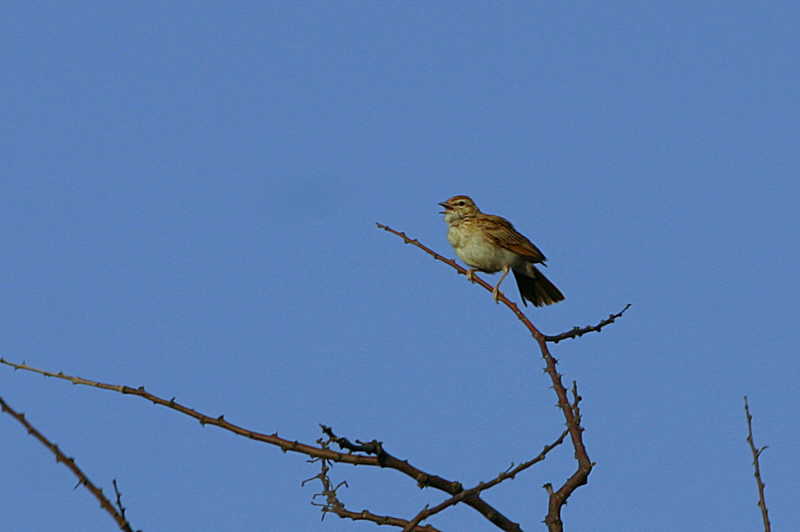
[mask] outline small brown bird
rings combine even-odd
[[[438,204],[445,208],[441,213],[448,225],[448,240],[458,255],[469,267],[467,278],[472,282],[474,271],[489,273],[503,272],[491,295],[497,303],[499,287],[510,271],[514,273],[523,303],[527,300],[537,307],[556,303],[564,299],[564,294],[533,265],[539,263],[544,265],[546,258],[540,250],[523,235],[516,231],[512,224],[502,217],[482,213],[470,197],[463,195],[458,195]]]

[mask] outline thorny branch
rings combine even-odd
[[[168,400],[146,391],[144,387],[135,388],[123,385],[115,385],[64,374],[63,372],[54,373],[23,364],[13,363],[0,357],[0,363],[14,368],[68,381],[74,384],[89,386],[142,398],[151,402],[171,409],[198,420],[202,426],[213,425],[243,437],[280,447],[285,452],[296,452],[315,458],[322,458],[337,462],[395,469],[415,480],[420,488],[432,487],[454,496],[463,490],[462,484],[424,471],[409,463],[390,454],[380,444],[380,453],[374,448],[376,456],[367,456],[353,453],[351,448],[348,453],[337,452],[331,449],[309,445],[279,437],[277,433],[269,434],[260,433],[232,423],[226,420],[224,415],[213,417],[193,409],[178,402],[174,397]],[[479,496],[473,496],[463,502],[476,510],[501,530],[512,531],[520,530],[519,525],[511,520]],[[349,441],[344,438],[338,438],[337,443]],[[331,430],[329,436],[335,437]]]
[[[354,444],[346,438],[336,436],[331,427],[326,426],[321,424],[320,426],[323,432],[329,437],[329,441],[337,444],[341,448],[349,451],[350,452],[363,452],[376,455],[380,463],[385,455],[382,446],[382,442],[375,440],[368,442],[364,442],[357,440],[357,444]]]
[[[118,509],[121,516],[126,520],[126,509],[122,503],[122,495],[118,487],[116,479],[112,479],[112,483],[115,494],[115,504]]]
[[[590,332],[600,332],[602,328],[614,322],[624,314],[631,306],[631,304],[626,304],[626,306],[619,312],[615,314],[610,314],[609,317],[592,326],[578,327],[577,326],[566,332],[556,335],[544,335],[547,342],[557,343],[561,340],[580,337]]]
[[[318,440],[320,447],[280,438],[277,433],[267,434],[256,432],[227,421],[223,415],[212,417],[177,402],[174,397],[168,400],[146,391],[143,387],[134,388],[129,386],[108,384],[79,377],[46,371],[23,364],[13,363],[0,358],[0,362],[15,369],[28,371],[78,384],[136,396],[166,407],[198,420],[203,425],[213,425],[241,436],[280,447],[285,452],[290,451],[305,454],[322,464],[322,471],[310,480],[319,479],[323,486],[323,491],[314,497],[326,497],[326,504],[312,503],[322,507],[322,512],[333,512],[343,518],[372,521],[377,524],[401,527],[409,531],[436,532],[431,525],[419,526],[421,521],[458,503],[463,502],[477,511],[503,531],[521,531],[520,527],[479,497],[481,492],[492,487],[543,460],[549,451],[561,444],[568,434],[573,445],[578,468],[557,491],[548,483],[545,488],[549,496],[548,512],[544,520],[550,531],[562,531],[561,509],[574,490],[586,483],[594,464],[589,459],[582,437],[581,416],[579,406],[581,400],[574,382],[572,388],[573,402],[569,401],[567,392],[556,369],[557,361],[549,351],[547,343],[578,337],[589,332],[596,332],[618,319],[631,305],[593,326],[576,327],[567,332],[552,336],[545,335],[538,330],[516,304],[500,293],[498,299],[508,307],[532,335],[538,346],[546,365],[545,370],[552,382],[567,428],[556,441],[546,446],[538,456],[515,467],[511,467],[488,482],[482,482],[472,488],[464,489],[460,483],[427,473],[387,452],[380,441],[374,440],[367,442],[356,440],[355,444],[345,438],[336,436],[329,427],[322,426],[323,432],[329,437],[328,441]],[[366,510],[355,512],[347,510],[338,498],[336,491],[346,483],[333,487],[327,475],[332,462],[367,465],[395,469],[414,479],[420,488],[429,486],[447,492],[452,496],[431,509],[427,506],[410,521],[394,517],[376,515]],[[71,459],[59,454],[58,448],[37,435],[80,478],[82,483],[99,498],[105,499],[104,508],[125,523],[122,530],[131,530],[125,519],[120,493],[114,481],[118,511],[85,477]],[[385,225],[377,224],[381,228],[400,237],[463,274],[468,272],[455,262],[436,253],[419,242]],[[3,402],[3,409],[25,424],[24,417],[15,413]],[[478,277],[474,277],[476,283],[491,292],[493,287]],[[328,447],[333,441],[348,453],[336,452]],[[39,434],[31,426],[29,433]]]
[[[561,444],[569,432],[566,429],[554,442],[545,446],[540,454],[532,459],[522,463],[515,467],[513,465],[490,481],[486,482],[481,482],[472,488],[462,491],[432,508],[427,507],[420,511],[409,523],[406,527],[403,532],[409,532],[415,529],[414,527],[426,519],[466,499],[492,487],[508,479],[513,479],[519,473],[544,460],[549,452],[554,448]]]
[[[762,519],[765,532],[771,532],[771,524],[769,519],[768,510],[765,499],[765,485],[762,480],[760,470],[760,462],[759,464],[760,455],[769,447],[765,446],[758,448],[755,447],[752,431],[752,416],[749,409],[748,398],[744,396],[745,409],[748,431],[748,435],[746,439],[749,445],[753,458],[754,476],[756,481],[758,493],[758,502],[757,504],[761,511]]]
[[[464,488],[461,483],[447,480],[435,475],[430,475],[414,468],[419,473],[411,474],[398,467],[402,465],[410,467],[407,461],[401,461],[387,452],[380,441],[373,440],[367,443],[359,441],[355,445],[347,439],[337,436],[330,427],[321,425],[323,432],[329,437],[329,441],[337,443],[341,448],[353,453],[356,449],[376,455],[378,462],[384,467],[389,467],[397,469],[416,479],[418,487],[423,488],[427,486],[431,486],[455,496],[463,492]],[[518,532],[521,530],[518,524],[512,521],[486,503],[478,494],[464,498],[463,502],[477,511],[496,526],[502,530]]]
[[[105,495],[100,488],[97,487],[78,466],[75,462],[74,458],[67,457],[59,448],[59,447],[50,441],[39,431],[30,424],[22,413],[17,412],[0,397],[0,407],[3,412],[7,413],[27,429],[28,433],[38,440],[54,454],[58,463],[62,463],[77,477],[79,481],[78,485],[83,485],[99,502],[102,508],[108,512],[116,522],[118,527],[125,532],[132,532],[132,527],[126,519],[124,515],[124,510],[120,506],[121,512],[117,510]],[[117,500],[119,501],[119,494],[117,491]],[[116,481],[114,481],[115,492],[116,490]]]
[[[314,458],[307,461],[313,463],[318,461],[322,464],[320,473],[302,482],[301,487],[313,480],[318,479],[322,485],[322,491],[313,495],[312,504],[321,508],[323,520],[327,513],[333,513],[342,518],[347,518],[357,521],[361,520],[368,521],[381,525],[401,527],[412,532],[441,532],[432,526],[416,526],[408,527],[409,521],[397,517],[377,515],[365,509],[360,512],[348,511],[337,495],[337,491],[342,487],[348,487],[347,481],[343,481],[334,486],[328,475],[330,469],[329,460],[322,458]],[[316,441],[325,449],[334,439],[330,437],[327,441],[320,439]],[[318,503],[313,500],[319,497],[325,497],[325,503]]]
[[[569,477],[559,489],[555,490],[551,488],[547,490],[549,497],[548,510],[544,521],[551,532],[563,532],[563,523],[561,519],[561,510],[569,497],[579,486],[586,484],[594,464],[589,457],[582,436],[584,428],[580,424],[580,417],[578,409],[570,404],[566,389],[556,368],[557,361],[550,352],[548,346],[548,337],[539,331],[514,302],[506,298],[501,292],[498,299],[507,306],[529,331],[538,345],[541,355],[545,362],[545,371],[548,375],[558,399],[558,405],[564,417],[578,464],[576,471]],[[418,240],[409,238],[406,234],[383,224],[377,223],[377,227],[402,238],[405,243],[414,245],[437,260],[449,265],[461,274],[466,275],[467,271],[453,260],[445,258],[419,242]],[[475,282],[491,293],[493,287],[475,275]],[[576,388],[572,388],[575,394],[578,401]]]

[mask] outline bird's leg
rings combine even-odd
[[[499,303],[498,299],[499,295],[499,287],[510,271],[510,267],[506,264],[503,268],[503,273],[495,286],[492,291],[492,295],[495,303]]]
[[[476,270],[477,269],[473,269],[469,268],[471,269],[467,269],[466,277],[468,281],[469,281],[474,283],[475,281],[474,274]]]

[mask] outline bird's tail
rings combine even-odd
[[[557,287],[552,282],[547,279],[543,273],[532,264],[526,264],[526,271],[524,272],[514,269],[513,272],[524,304],[526,305],[525,300],[530,301],[534,306],[539,307],[556,303],[565,299],[565,297]]]

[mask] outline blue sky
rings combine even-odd
[[[549,256],[549,276],[567,295],[565,303],[526,312],[548,334],[594,322],[632,302],[624,319],[600,333],[554,346],[565,380],[577,379],[582,393],[586,443],[597,468],[564,511],[568,529],[591,531],[757,530],[760,526],[741,396],[750,395],[757,443],[770,445],[761,462],[774,529],[796,530],[800,431],[792,420],[800,375],[796,344],[799,88],[795,2],[702,2],[243,2],[9,2],[0,23],[2,59],[0,171],[0,317],[4,328],[0,357],[104,381],[138,386],[264,432],[313,443],[323,422],[351,439],[381,439],[392,454],[470,486],[535,455],[563,429],[534,344],[508,311],[454,272],[373,225],[379,221],[406,232],[451,257],[437,201],[467,193],[486,211],[508,217]],[[321,517],[309,501],[316,487],[299,485],[319,469],[296,456],[207,427],[144,401],[0,368],[0,395],[66,451],[107,491],[118,478],[133,526],[146,530],[375,530],[375,525]],[[6,415],[0,418],[3,519],[6,530],[109,530],[113,524],[63,467]],[[350,483],[339,495],[349,508],[407,517],[445,497],[393,472],[335,465],[331,479]],[[546,509],[545,482],[560,484],[574,469],[570,447],[563,447],[537,467],[485,496],[526,530],[541,530]],[[459,506],[432,521],[443,530],[494,530],[473,511]]]

